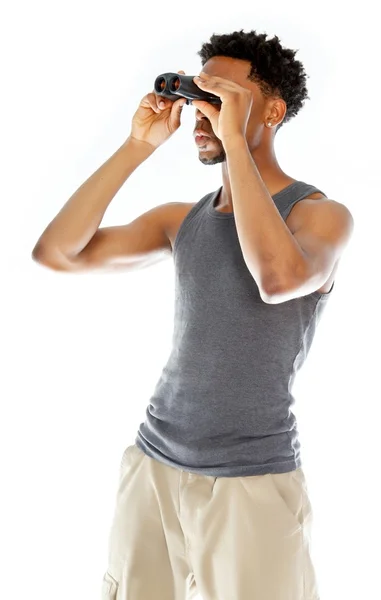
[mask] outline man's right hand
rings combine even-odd
[[[144,95],[132,120],[131,132],[129,138],[148,143],[155,149],[164,143],[181,125],[181,114],[183,106],[186,102],[185,98],[180,98],[174,102],[153,92]],[[179,74],[185,74],[184,71],[178,71]],[[164,102],[162,107],[160,102]]]

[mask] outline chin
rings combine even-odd
[[[217,153],[213,156],[204,156],[200,153],[199,159],[202,164],[207,165],[213,165],[226,162],[226,154],[224,150],[223,149],[219,152],[215,152]]]

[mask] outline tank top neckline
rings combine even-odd
[[[207,209],[207,213],[211,216],[215,218],[229,219],[234,218],[234,212],[221,212],[216,209],[214,205],[216,200],[219,195],[221,191],[223,186],[220,186],[215,193],[213,193],[208,205]],[[273,199],[277,199],[276,198],[300,183],[299,181],[295,181],[284,188],[272,196]]]

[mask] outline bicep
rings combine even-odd
[[[112,272],[124,270],[129,271],[150,266],[171,256],[171,245],[167,233],[167,224],[171,211],[171,207],[167,204],[158,206],[139,216],[130,223],[124,225],[99,228],[83,250],[74,257],[66,258],[66,262],[60,266],[57,261],[58,270],[77,272],[89,271]]]

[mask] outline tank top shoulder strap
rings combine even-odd
[[[291,210],[296,203],[315,193],[322,193],[326,198],[327,196],[323,191],[312,185],[301,181],[296,181],[273,196],[273,200],[283,218],[286,219],[291,211]]]

